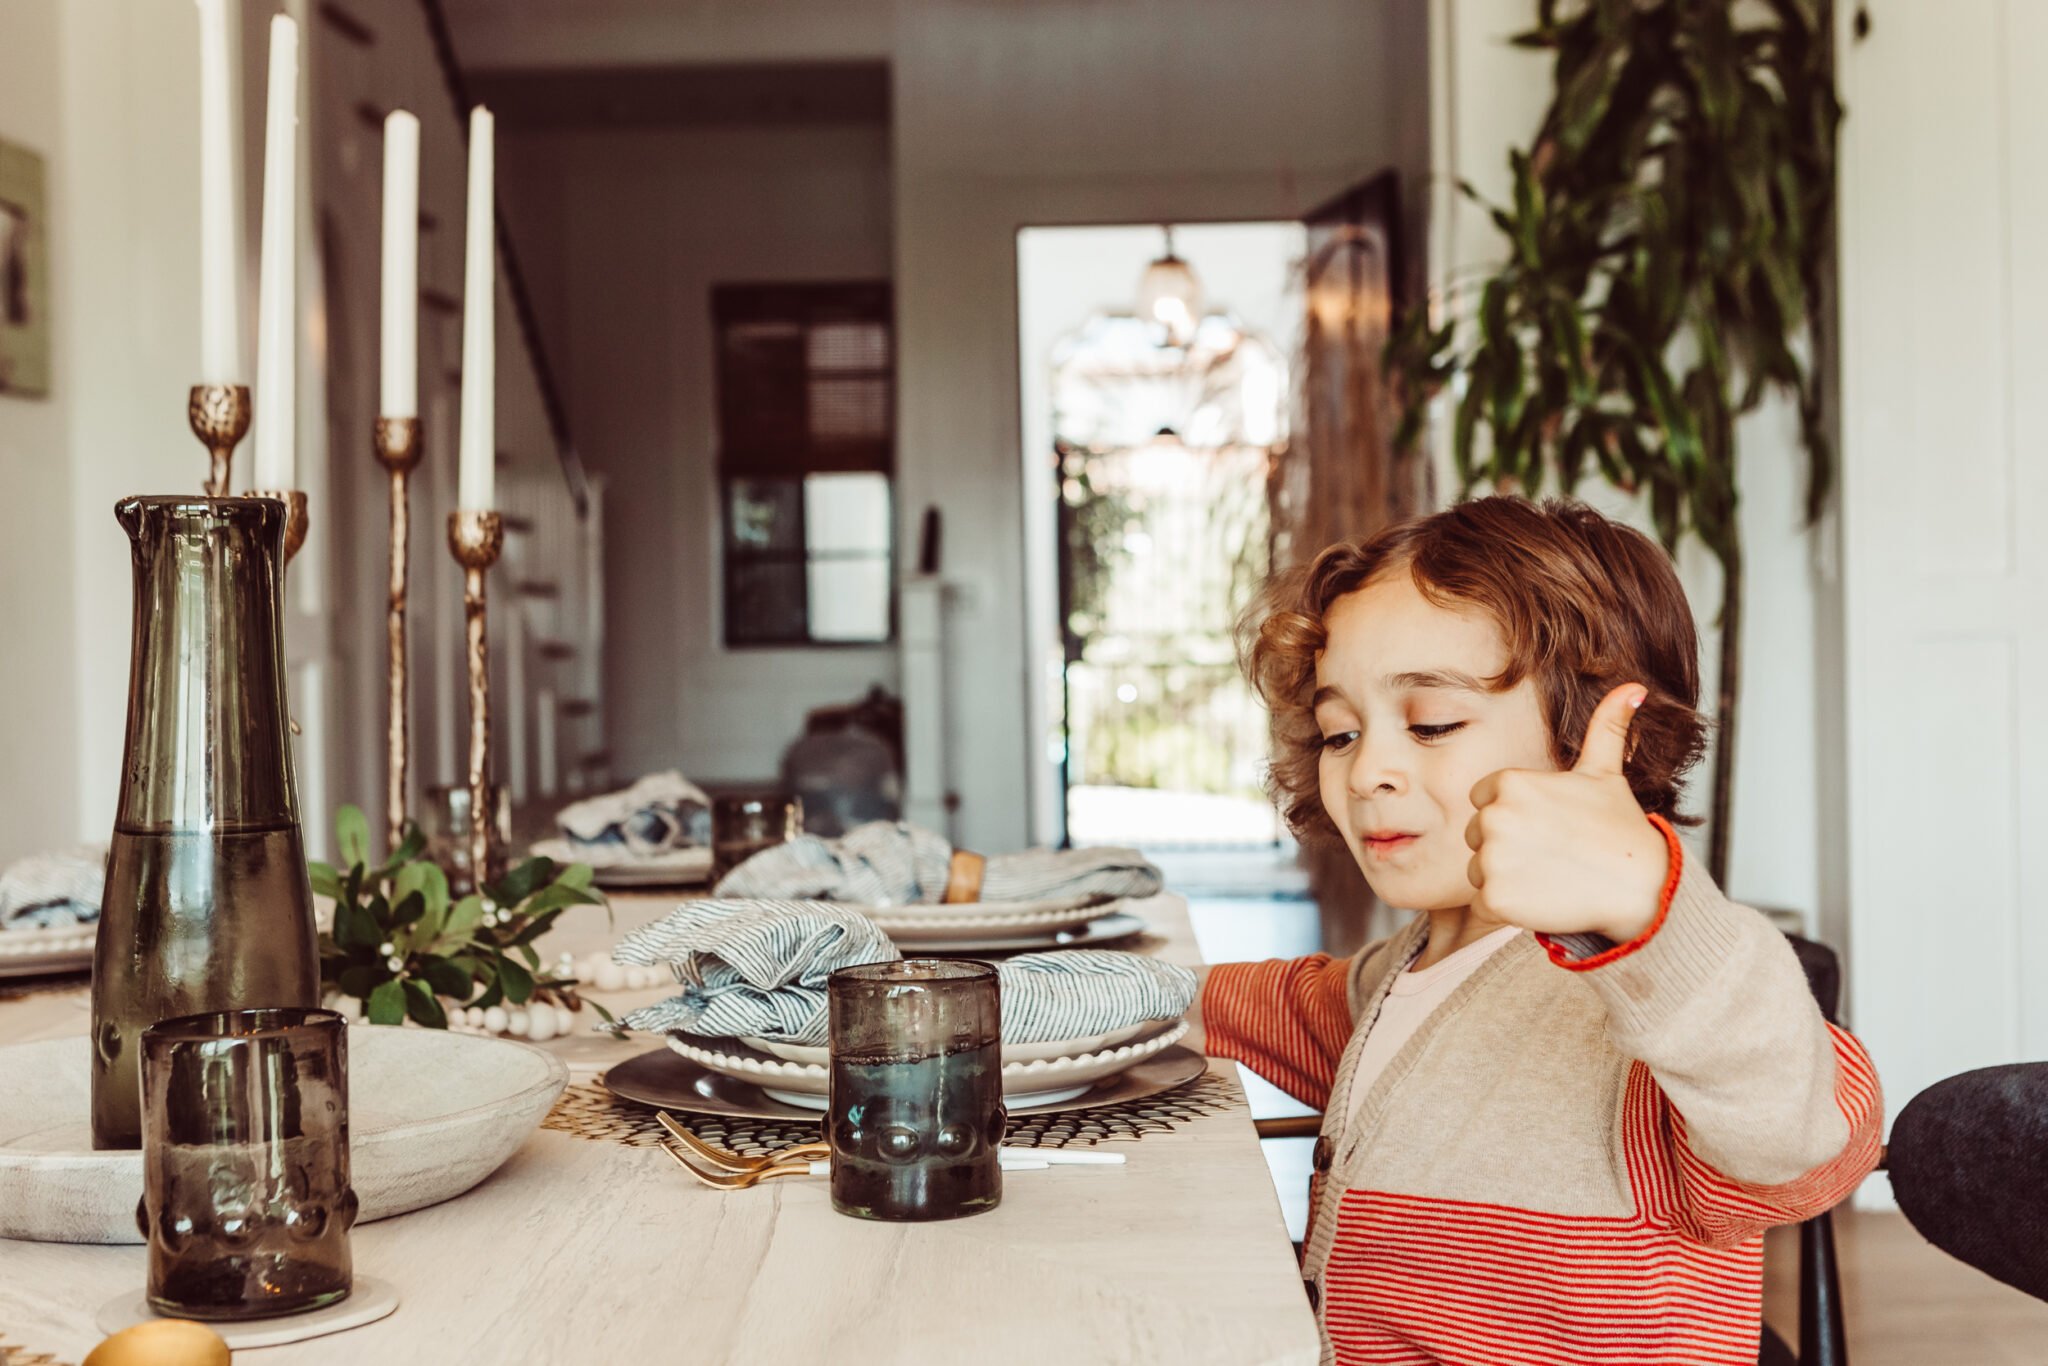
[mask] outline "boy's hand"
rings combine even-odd
[[[1648,690],[1628,683],[1611,691],[1594,710],[1578,763],[1569,771],[1501,770],[1481,780],[1470,794],[1475,811],[1465,835],[1474,852],[1467,873],[1476,890],[1472,908],[1502,922],[1546,934],[1600,933],[1620,944],[1640,936],[1656,918],[1669,859],[1664,837],[1641,810],[1623,774],[1630,725]]]

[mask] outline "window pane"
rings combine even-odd
[[[795,556],[803,551],[804,485],[796,479],[732,479],[727,482],[727,502],[728,550],[757,554],[780,552]]]
[[[813,556],[853,553],[887,555],[892,545],[890,482],[886,475],[866,473],[812,475],[803,481],[803,507],[807,552]]]
[[[813,561],[808,567],[810,636],[816,641],[886,641],[890,635],[889,560],[885,558]]]
[[[856,441],[885,441],[890,433],[890,380],[879,378],[811,378],[807,384],[809,433],[812,440],[821,443]]]
[[[812,370],[881,370],[889,367],[888,326],[880,322],[840,322],[819,324],[810,329],[807,352],[808,364]]]
[[[806,639],[805,565],[794,561],[752,561],[731,558],[726,565],[727,582],[725,636],[729,645],[783,643],[801,643]]]

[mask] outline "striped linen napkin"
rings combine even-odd
[[[562,809],[556,822],[564,838],[575,847],[594,851],[623,850],[639,857],[653,857],[677,849],[710,844],[710,799],[677,770],[646,775],[624,790],[583,799]]]
[[[863,916],[825,901],[716,899],[686,904],[662,921],[629,934],[613,952],[621,964],[668,965],[683,988],[679,995],[626,1014],[620,1022],[632,1030],[757,1038],[817,1046],[827,1043],[828,1015],[826,979],[835,968],[901,957],[892,943]],[[1159,960],[1110,950],[1068,950],[1018,956],[998,965],[1004,1041],[1012,1044],[1051,1042],[1100,1034],[1148,1021],[1179,1019],[1193,1002],[1197,983],[1192,971]]]
[[[91,924],[99,919],[107,853],[105,846],[87,846],[71,850],[26,856],[0,872],[0,930]]]
[[[905,823],[870,822],[835,840],[806,835],[758,854],[730,872],[714,889],[719,896],[827,900],[877,906],[940,902],[948,884],[953,847],[938,833]],[[1142,897],[1156,894],[1163,886],[1162,874],[1136,851],[1117,847],[1068,850],[1036,849],[988,858],[979,896],[983,902],[1013,902],[1096,895]]]

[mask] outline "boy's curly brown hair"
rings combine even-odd
[[[1591,714],[1606,692],[1629,681],[1646,685],[1649,694],[1632,723],[1625,774],[1643,810],[1687,824],[1677,811],[1684,776],[1704,754],[1706,726],[1698,712],[1698,641],[1691,612],[1670,560],[1651,539],[1573,500],[1494,496],[1396,524],[1369,538],[1332,545],[1306,567],[1272,577],[1237,623],[1238,656],[1248,679],[1274,716],[1274,750],[1268,784],[1276,803],[1298,836],[1337,836],[1319,795],[1320,737],[1311,704],[1327,612],[1336,601],[1380,576],[1406,570],[1425,597],[1438,604],[1475,606],[1492,616],[1506,644],[1509,664],[1487,686],[1504,691],[1533,676],[1549,732],[1553,761],[1562,769],[1575,763]]]

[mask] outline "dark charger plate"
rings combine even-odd
[[[615,1096],[631,1103],[665,1109],[738,1118],[819,1121],[823,1114],[774,1100],[752,1084],[708,1070],[665,1048],[656,1049],[609,1069],[599,1080]],[[1065,1112],[1149,1098],[1199,1078],[1207,1071],[1207,1058],[1178,1044],[1146,1059],[1125,1071],[1098,1081],[1087,1093],[1071,1100],[1010,1110],[1011,1115]]]

